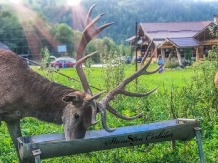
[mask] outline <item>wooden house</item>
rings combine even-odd
[[[208,54],[208,50],[212,48],[213,45],[218,44],[218,40],[216,37],[212,36],[210,32],[209,27],[217,29],[218,15],[214,15],[214,21],[209,21],[187,22],[178,22],[156,23],[140,23],[139,28],[137,31],[137,37],[134,36],[126,40],[128,42],[137,49],[137,55],[143,57],[147,49],[149,43],[152,39],[155,45],[154,49],[154,53],[155,59],[158,55],[162,55],[165,60],[169,59],[170,60],[173,56],[177,56],[180,66],[184,60],[198,60],[204,56]]]

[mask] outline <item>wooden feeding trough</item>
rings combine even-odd
[[[86,135],[84,139],[77,139],[66,141],[63,134],[47,134],[43,135],[22,137],[18,138],[19,149],[19,153],[22,160],[26,162],[32,162],[39,163],[41,159],[70,155],[89,152],[93,151],[97,151],[115,148],[131,146],[158,142],[179,140],[183,141],[187,141],[191,139],[196,136],[199,149],[199,153],[201,162],[205,162],[202,147],[200,133],[200,124],[198,120],[192,119],[175,119],[173,120],[132,126],[122,127],[117,128],[114,132],[110,133],[103,130],[99,130],[87,131]]]

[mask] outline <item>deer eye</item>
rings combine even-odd
[[[79,119],[80,116],[78,116],[80,115],[76,113],[75,112],[74,117],[76,120]]]

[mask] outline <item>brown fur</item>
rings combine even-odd
[[[78,91],[56,83],[50,81],[44,77],[35,72],[27,65],[25,61],[18,57],[13,52],[0,49],[0,120],[5,121],[17,151],[18,152],[17,142],[16,138],[21,136],[20,125],[20,120],[24,117],[34,117],[44,121],[53,123],[60,124],[64,123],[65,136],[67,140],[70,139],[83,138],[87,129],[91,124],[91,110],[90,106],[83,105],[84,98],[88,96],[86,93]],[[74,96],[69,101],[63,100],[70,96]],[[79,119],[75,119],[76,115],[79,115]]]
[[[61,118],[63,109],[67,104],[62,101],[62,97],[70,93],[75,91],[75,90],[58,84],[53,82],[51,82],[47,79],[36,73],[30,69],[26,62],[19,58],[15,54],[10,51],[0,50],[0,106],[0,110],[4,112],[5,111],[11,113],[20,109],[21,113],[21,117],[31,116],[35,116],[39,112],[41,116],[37,118],[42,118],[42,120],[57,123],[61,123],[60,119],[56,121],[44,119],[44,117],[40,117],[43,115],[49,115],[58,114]]]

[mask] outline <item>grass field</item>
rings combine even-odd
[[[138,79],[137,90],[134,80],[128,88],[139,92],[153,89],[154,87],[158,86],[158,90],[147,98],[138,98],[120,97],[112,104],[117,110],[126,115],[131,116],[137,113],[144,112],[143,117],[132,121],[126,121],[118,119],[112,115],[108,114],[108,119],[107,121],[110,127],[116,127],[134,125],[148,123],[173,119],[170,108],[169,99],[172,88],[176,90],[173,94],[177,97],[176,91],[181,90],[186,85],[187,85],[193,72],[191,68],[179,70],[166,70],[161,74],[146,75]],[[177,142],[174,151],[171,147],[171,142],[166,142],[122,148],[89,153],[43,160],[44,163],[51,163],[55,162],[60,163],[66,163],[71,162],[78,163],[82,162],[87,163],[162,163],[195,163],[199,162],[198,149],[195,138],[187,142]],[[216,163],[218,159],[218,126],[215,124],[209,125],[210,121],[203,118],[204,113],[200,110],[193,111],[190,107],[189,111],[184,105],[182,108],[175,106],[176,111],[180,118],[192,118],[203,119],[203,148],[207,162]],[[23,135],[34,135],[50,133],[63,133],[63,127],[47,123],[41,122],[33,118],[26,118],[21,121],[22,131]],[[0,128],[0,163],[8,163],[17,162],[16,154],[12,143],[4,122],[3,122]],[[92,86],[96,86],[101,89],[103,89],[103,84],[101,72],[102,72],[102,68],[89,68],[85,70],[88,75],[88,79]],[[80,83],[69,80],[58,75],[49,75],[50,78],[67,86],[82,90]],[[75,69],[68,68],[70,69],[60,69],[60,72],[78,79]],[[125,75],[126,77],[135,71],[135,65],[126,65],[125,70]],[[99,123],[93,127],[90,127],[91,130],[96,129],[101,129],[102,127],[100,123]],[[149,67],[149,70],[154,70],[158,66],[154,64]],[[36,71],[38,67],[31,67]],[[39,71],[39,73],[46,74],[46,72]],[[94,93],[99,91],[93,89]],[[97,119],[101,119],[99,115]],[[188,102],[184,104],[187,105]]]
[[[160,91],[162,88],[163,90],[163,86],[169,88],[173,85],[172,84],[178,87],[180,87],[186,84],[185,81],[187,81],[189,78],[192,72],[193,72],[192,69],[183,69],[179,70],[167,70],[163,72],[165,73],[160,74],[156,73],[151,75],[145,75],[140,77],[139,80],[143,82],[141,83],[152,88],[153,87],[159,86]],[[91,68],[85,68],[85,72],[87,72],[89,81],[93,86],[97,86],[102,89],[102,83],[103,81],[101,80],[102,76],[102,68],[95,67]],[[72,87],[78,87],[78,90],[81,86],[78,82],[74,82],[73,80],[70,81],[66,78],[62,78],[60,75],[53,77],[53,80],[60,82],[62,84]],[[79,79],[76,73],[75,69],[68,68],[66,69],[60,69],[60,72],[77,79]],[[125,66],[125,77],[129,76],[135,72],[135,65],[131,65],[129,64]],[[156,69],[158,65],[154,64],[151,64],[148,69],[148,71],[152,71]],[[37,67],[33,67],[34,71],[35,70],[39,69]],[[46,73],[40,72],[38,72],[44,75]],[[138,67],[139,69],[139,64]]]

